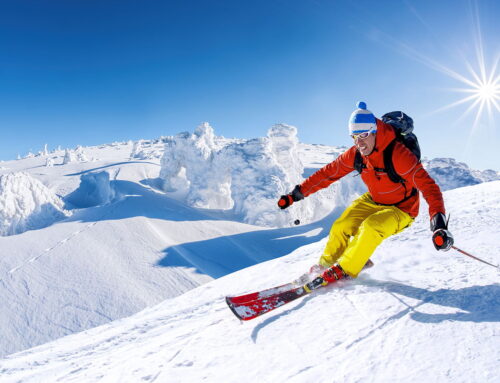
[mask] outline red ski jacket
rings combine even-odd
[[[431,218],[438,213],[446,214],[442,194],[439,187],[426,171],[413,153],[400,142],[396,142],[392,157],[395,171],[405,180],[404,184],[392,182],[386,173],[374,169],[384,169],[383,150],[397,137],[392,127],[377,119],[377,130],[375,148],[370,155],[362,157],[366,167],[361,174],[361,178],[366,185],[374,202],[383,205],[394,205],[414,218],[419,214],[419,192],[411,196],[413,187],[422,193],[429,206],[429,214]],[[301,184],[301,192],[306,197],[315,192],[328,186],[354,170],[354,161],[357,148],[353,146],[335,160],[313,174]],[[411,197],[402,202],[406,197]]]

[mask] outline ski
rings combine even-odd
[[[269,292],[273,289],[266,290],[267,292],[264,297],[259,296],[263,292],[253,293],[253,294],[257,294],[255,300],[242,300],[241,297],[226,297],[226,303],[237,318],[245,321],[250,320],[284,305],[312,292],[313,291],[328,284],[320,275],[311,282],[299,287],[292,287],[286,290],[282,290],[283,286],[275,288],[276,292],[273,294]],[[253,295],[248,293],[247,297]],[[292,283],[288,285],[294,285]]]
[[[290,302],[310,293],[315,290],[328,284],[320,275],[308,283],[302,282],[307,275],[305,274],[293,282],[251,293],[238,296],[226,296],[226,303],[233,313],[237,317],[241,320],[250,320],[284,305]],[[371,268],[375,264],[369,259],[363,269]]]
[[[255,301],[255,300],[267,298],[278,294],[284,292],[291,290],[298,287],[301,287],[303,284],[300,283],[300,279],[295,280],[295,281],[278,286],[259,291],[238,296],[230,297],[226,297],[231,303],[240,304],[246,302]]]

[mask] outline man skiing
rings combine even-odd
[[[368,110],[364,102],[360,102],[357,109],[352,113],[349,123],[349,132],[354,141],[354,145],[332,162],[316,172],[299,185],[289,194],[281,196],[278,202],[279,208],[284,209],[336,181],[355,170],[356,157],[362,160],[363,168],[361,176],[369,191],[354,201],[332,225],[328,241],[318,264],[311,268],[312,273],[321,274],[324,280],[330,283],[348,276],[355,278],[363,268],[377,247],[385,238],[398,233],[411,225],[419,212],[419,191],[428,203],[433,243],[437,250],[448,251],[453,244],[453,238],[447,227],[443,198],[439,187],[426,171],[415,154],[397,138],[393,127],[377,118]],[[391,180],[385,167],[384,151],[392,145],[392,165],[400,180],[396,182]]]

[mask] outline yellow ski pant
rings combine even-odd
[[[326,268],[337,262],[346,273],[353,277],[357,276],[377,247],[385,238],[400,232],[413,223],[413,218],[407,213],[394,206],[385,206],[374,203],[369,193],[366,193],[353,202],[334,223],[331,228],[328,241],[323,254],[320,259],[319,263]]]

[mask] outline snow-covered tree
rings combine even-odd
[[[68,149],[66,149],[63,161],[63,165],[78,161],[77,160],[76,155],[72,150]]]
[[[11,235],[20,233],[27,230],[38,229],[49,225],[58,220],[65,218],[67,212],[63,211],[63,201],[43,184],[28,174],[23,172],[11,173],[0,176],[0,235]]]

